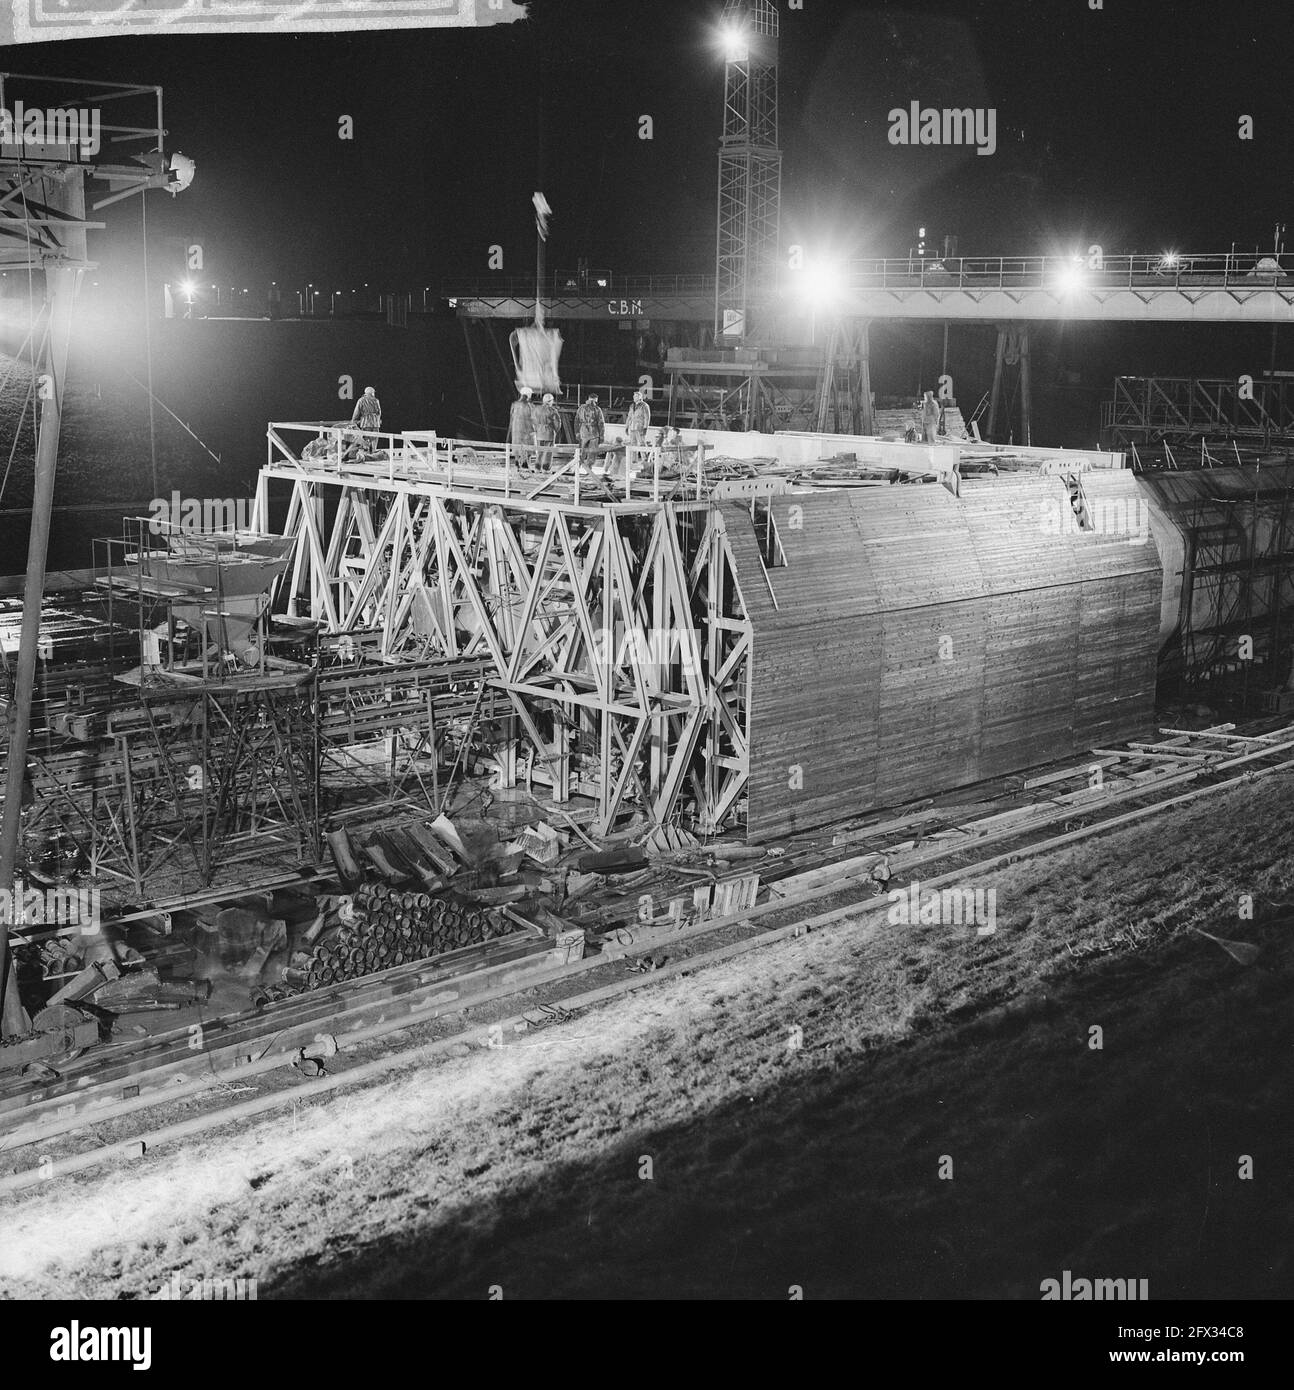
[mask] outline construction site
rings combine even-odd
[[[856,262],[807,346],[782,263],[777,116],[778,12],[768,0],[725,0],[724,22],[742,37],[726,59],[715,278],[621,296],[629,322],[710,319],[713,346],[669,350],[644,433],[619,419],[633,384],[615,389],[597,439],[581,433],[580,396],[562,393],[560,331],[600,308],[586,287],[545,289],[542,239],[535,282],[454,287],[468,352],[481,354],[495,320],[513,329],[516,388],[561,399],[558,437],[459,438],[331,420],[270,420],[245,525],[141,514],[96,541],[84,568],[45,573],[74,305],[100,208],[186,189],[194,166],[168,146],[160,88],[0,76],[0,107],[20,97],[67,109],[111,102],[134,153],[88,160],[70,143],[0,145],[0,264],[36,277],[22,347],[5,361],[37,428],[28,567],[0,585],[4,704],[0,1068],[1,1194],[39,1188],[49,1172],[88,1173],[382,1074],[381,1046],[418,1056],[513,1045],[650,983],[717,968],[840,923],[950,923],[962,950],[989,949],[999,925],[982,885],[1206,810],[1269,794],[1294,767],[1294,442],[1283,378],[1239,396],[1221,381],[1119,378],[1100,449],[1032,443],[1029,326],[1063,315],[1207,319],[1273,322],[1294,302],[1293,259],[1168,277],[1146,257],[1105,258],[1076,290],[1047,258]],[[879,400],[870,382],[871,324],[911,316],[997,325],[992,388],[973,416],[944,388],[930,405]],[[1243,965],[1235,929],[1211,938]],[[1283,868],[1264,884],[1281,915]],[[492,410],[473,357],[481,416]]]

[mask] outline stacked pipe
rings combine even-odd
[[[360,885],[353,896],[348,921],[340,919],[311,944],[310,951],[298,951],[284,974],[284,983],[297,989],[312,989],[346,981],[395,966],[421,960],[508,934],[509,927],[501,914],[421,892],[402,892],[382,883]]]

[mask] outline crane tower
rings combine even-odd
[[[779,20],[772,0],[725,0],[722,22],[726,62],[724,119],[719,158],[715,325],[716,341],[736,342],[750,332],[750,307],[774,282],[779,241],[781,152],[778,146],[777,83]]]

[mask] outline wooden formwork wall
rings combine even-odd
[[[1078,531],[1063,479],[1018,476],[964,483],[961,499],[934,485],[834,491],[770,499],[783,564],[765,566],[751,513],[738,503],[724,505],[727,539],[753,628],[748,826],[752,839],[768,838],[1001,774],[1133,735],[1145,728],[1153,712],[1161,574],[1158,552],[1148,534]],[[1131,474],[1082,475],[1094,497],[1136,488]]]

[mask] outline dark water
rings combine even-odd
[[[424,428],[461,433],[464,412],[479,415],[459,325],[443,318],[403,331],[375,322],[174,321],[155,326],[153,345],[153,393],[198,436],[199,443],[159,407],[154,406],[155,475],[143,360],[90,333],[74,346],[69,366],[49,560],[50,569],[89,566],[94,536],[121,536],[123,515],[147,515],[153,497],[249,497],[266,456],[266,422],[349,418],[354,403],[339,398],[339,378],[351,377],[355,394],[373,384],[383,403],[385,429]],[[33,436],[28,414],[0,510],[0,572],[23,569],[31,498]],[[4,459],[8,457],[21,403],[13,390],[3,403]]]

